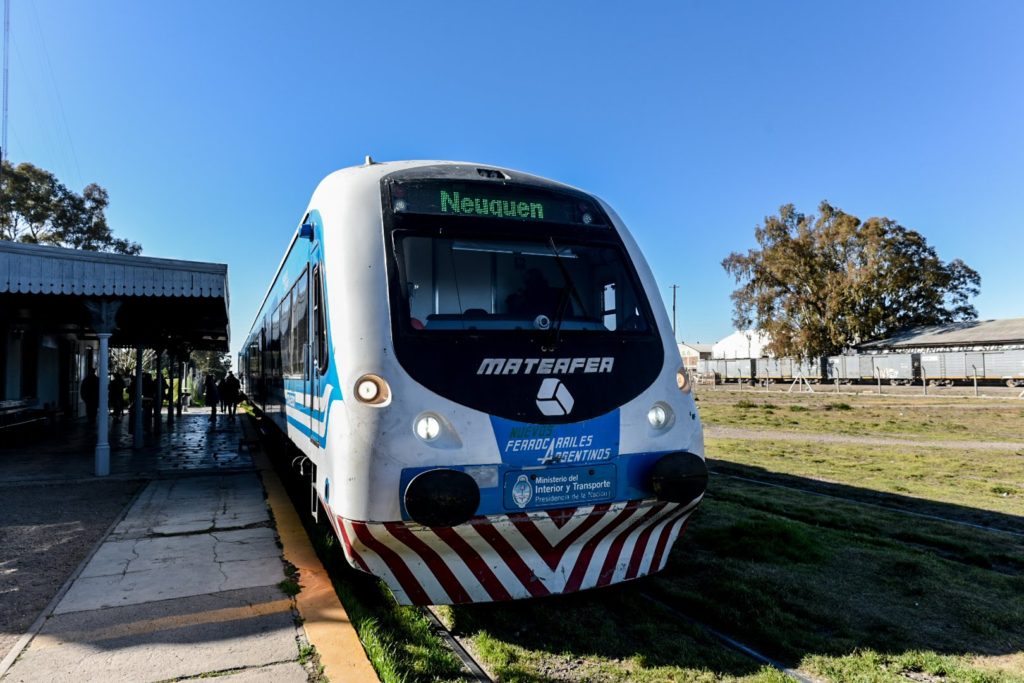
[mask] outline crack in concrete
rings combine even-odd
[[[230,579],[224,569],[224,562],[219,557],[218,546],[221,541],[217,538],[216,534],[211,533],[210,536],[214,539],[214,543],[212,547],[213,556],[216,567],[223,578],[218,586],[218,592],[225,591],[225,586]]]
[[[194,530],[175,532],[152,532],[145,537],[150,538],[165,538],[206,534],[212,534],[216,532],[233,531],[260,528],[268,528],[272,526],[269,520],[254,522],[239,526],[225,527],[220,527],[212,526],[207,528]]]
[[[121,578],[124,579],[132,562],[141,558],[136,548],[137,544],[143,539],[135,539],[132,543],[130,550],[134,558],[129,559],[125,564],[123,571],[121,573]]]

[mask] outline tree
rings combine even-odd
[[[191,355],[191,361],[198,375],[204,377],[208,374],[212,374],[218,379],[222,379],[232,367],[232,360],[230,354],[222,352],[206,350],[207,351],[193,351]]]
[[[817,216],[798,213],[791,203],[781,207],[777,216],[769,216],[754,230],[758,248],[730,254],[721,264],[740,286],[731,295],[734,305],[734,322],[740,330],[753,326],[770,337],[769,350],[772,354],[812,357],[839,353],[855,344],[912,327],[973,319],[978,314],[969,300],[980,292],[980,275],[958,258],[945,264],[921,234],[885,217],[862,220],[822,201]]]
[[[86,185],[81,196],[63,185],[52,173],[28,163],[22,163],[15,167],[5,160],[0,178],[0,239],[29,243],[54,245],[93,251],[106,251],[127,254],[139,254],[142,247],[137,243],[115,237],[106,221],[105,210],[109,204],[109,196],[105,189],[95,184]]]

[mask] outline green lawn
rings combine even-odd
[[[873,491],[897,494],[929,501],[953,504],[967,509],[961,514],[970,514],[970,509],[979,509],[1012,516],[1024,516],[1024,455],[1013,451],[983,450],[960,451],[949,449],[783,441],[762,441],[708,438],[705,443],[707,455],[713,467],[718,463],[726,467],[731,464],[741,465],[738,473],[751,473],[755,476],[778,473],[809,479],[843,484],[858,489],[866,495]]]
[[[760,393],[756,390],[744,391],[705,390],[697,392],[698,405],[702,421],[708,425],[864,436],[886,436],[919,440],[963,440],[1024,442],[1024,401],[1012,399],[931,398],[900,396],[837,396],[823,391],[813,394]]]

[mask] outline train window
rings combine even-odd
[[[271,363],[272,369],[271,376],[276,379],[281,377],[281,356],[280,349],[281,345],[280,330],[280,306],[277,306],[272,314],[271,327]]]
[[[313,320],[315,340],[315,358],[320,374],[325,374],[328,368],[329,360],[327,345],[327,336],[326,313],[324,303],[323,281],[320,266],[316,265],[313,270]]]
[[[293,322],[293,348],[292,353],[293,373],[298,376],[305,377],[306,355],[308,340],[308,271],[304,269],[293,289],[294,295],[292,314]]]
[[[409,302],[407,327],[416,330],[492,330],[545,329],[544,324],[558,325],[562,331],[639,332],[651,329],[619,248],[601,245],[561,243],[466,240],[408,235],[400,238],[399,249],[403,292]]]
[[[602,291],[602,305],[603,321],[606,328],[610,330],[615,330],[617,316],[615,302],[615,283],[608,283],[603,286]]]
[[[283,296],[280,309],[280,321],[281,329],[280,336],[281,360],[283,375],[288,376],[293,375],[292,356],[292,329],[291,310],[292,292],[290,291]]]

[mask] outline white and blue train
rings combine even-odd
[[[619,216],[601,200],[566,185],[512,170],[456,162],[368,162],[335,172],[320,182],[276,272],[240,357],[243,388],[252,404],[309,459],[314,509],[325,511],[351,565],[381,577],[402,604],[440,604],[507,600],[571,592],[633,579],[660,570],[707,485],[701,423],[652,273]]]

